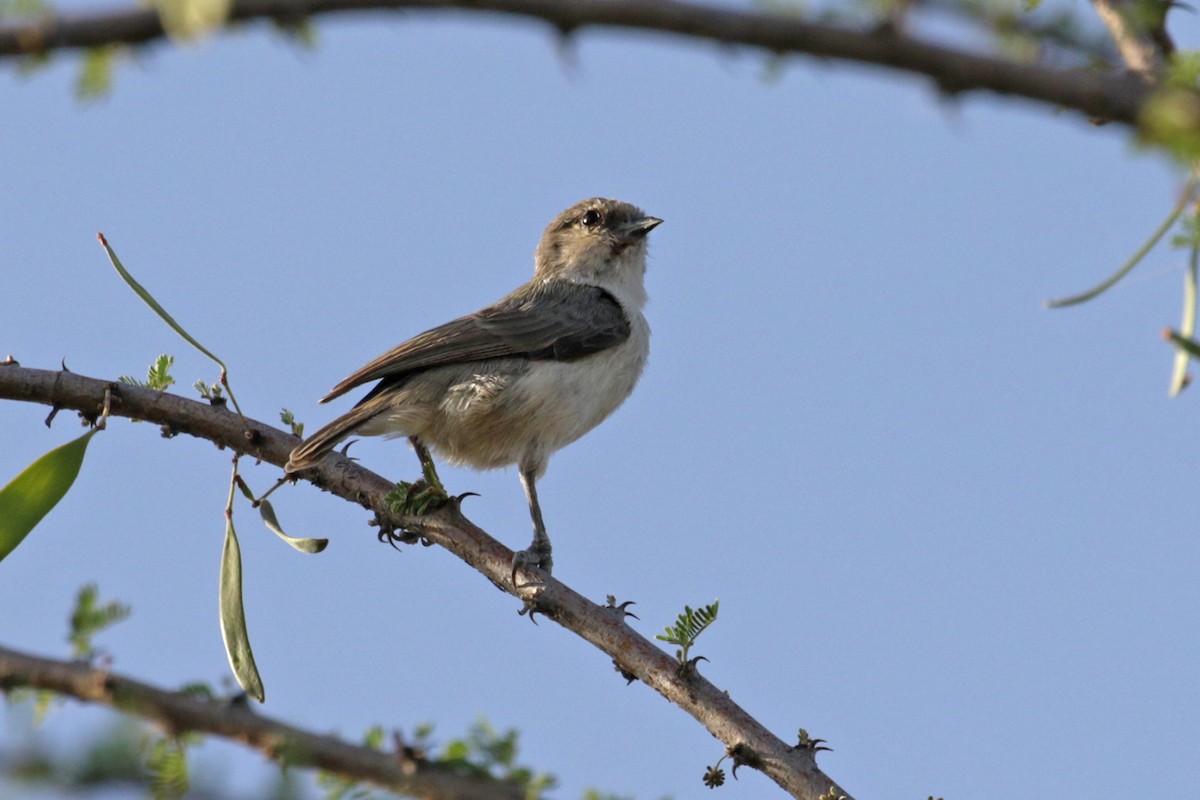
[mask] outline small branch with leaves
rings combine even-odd
[[[239,742],[286,766],[318,768],[334,780],[373,784],[407,796],[443,800],[522,800],[529,796],[529,782],[494,777],[456,749],[441,759],[429,759],[419,748],[407,747],[397,734],[393,752],[382,751],[382,730],[368,737],[368,744],[355,745],[330,736],[317,734],[256,713],[245,704],[212,697],[210,692],[193,687],[182,691],[167,691],[84,662],[47,659],[0,646],[0,689],[6,692],[27,689],[70,697],[88,703],[108,706],[157,724],[168,735],[154,745],[148,766],[154,780],[186,787],[186,750],[195,734],[208,734]]]
[[[664,634],[656,635],[656,639],[677,646],[676,656],[681,676],[695,673],[697,663],[701,660],[709,660],[703,656],[689,658],[690,650],[701,633],[717,620],[720,600],[716,600],[711,604],[694,610],[688,605],[678,617],[675,625],[667,626]]]

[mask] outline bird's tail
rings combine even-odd
[[[289,473],[294,473],[315,465],[334,447],[373,417],[379,410],[361,405],[323,427],[292,451],[284,470]]]

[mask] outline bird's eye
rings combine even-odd
[[[603,216],[600,211],[593,209],[584,213],[580,220],[581,224],[587,228],[595,227],[601,223],[603,219]]]

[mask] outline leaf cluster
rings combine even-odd
[[[682,666],[689,662],[689,651],[701,633],[717,620],[719,600],[715,600],[712,604],[696,609],[686,606],[684,612],[679,615],[675,625],[665,627],[665,634],[656,635],[656,639],[678,646],[676,657]]]
[[[157,391],[165,391],[176,382],[170,374],[170,370],[174,363],[174,356],[164,354],[157,357],[147,370],[147,378],[144,382],[127,375],[119,376],[118,381],[124,384],[136,386]]]
[[[96,583],[90,583],[80,589],[70,619],[70,630],[68,639],[72,646],[72,653],[75,658],[89,660],[97,653],[91,640],[96,634],[129,616],[131,612],[130,606],[114,601],[102,604],[99,601],[99,591]]]
[[[501,734],[486,720],[481,718],[475,722],[464,736],[447,743],[437,760],[443,764],[460,766],[467,770],[485,773],[496,779],[515,782],[525,787],[527,798],[536,798],[556,784],[556,779],[551,775],[517,763],[519,732],[511,728]]]

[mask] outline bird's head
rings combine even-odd
[[[616,290],[623,286],[640,289],[645,269],[646,237],[662,220],[645,214],[642,210],[628,203],[612,199],[592,198],[578,203],[559,214],[545,229],[535,255],[535,281],[558,279]]]

